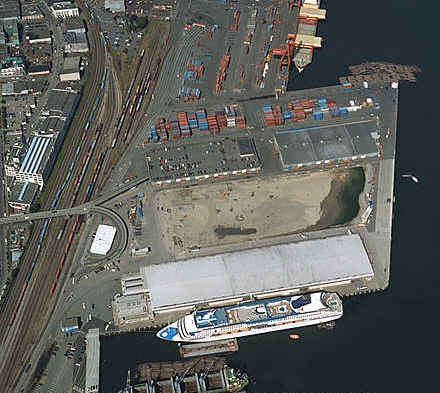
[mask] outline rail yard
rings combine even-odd
[[[81,100],[48,182],[43,187],[40,210],[0,217],[0,225],[27,223],[33,227],[15,279],[2,306],[0,324],[0,392],[33,391],[68,391],[75,384],[69,356],[50,359],[44,372],[49,383],[35,377],[41,355],[55,342],[64,346],[69,339],[59,331],[60,321],[68,317],[81,317],[83,334],[90,327],[100,327],[100,333],[157,328],[198,307],[232,304],[258,296],[301,293],[328,288],[342,296],[386,289],[389,280],[395,146],[399,80],[414,80],[417,68],[374,63],[349,68],[353,75],[340,78],[341,85],[298,91],[287,91],[287,84],[293,65],[301,69],[312,61],[313,50],[321,46],[321,39],[315,36],[317,23],[326,17],[318,1],[238,1],[184,0],[173,6],[172,19],[158,24],[148,47],[141,48],[133,58],[131,81],[125,93],[110,54],[112,49],[93,8],[96,2],[77,1],[88,28],[91,54]],[[333,259],[325,253],[338,248],[329,244],[340,244],[341,251],[363,260],[352,271],[362,270],[362,274],[343,274],[330,264],[310,276],[323,278],[316,282],[287,275],[282,284],[259,288],[256,276],[249,274],[250,292],[229,291],[227,284],[239,272],[215,270],[214,262],[255,255],[252,264],[263,272],[269,252],[283,256],[281,249],[299,250],[314,261],[297,261],[301,272],[317,269],[318,261]],[[117,228],[104,255],[93,255],[90,246],[101,223]],[[195,275],[202,289],[215,279],[212,291],[200,289],[204,299],[190,298],[185,304],[179,291],[193,292],[178,272],[187,276]],[[164,296],[165,283],[177,297]],[[89,388],[86,376],[76,389]],[[214,267],[214,277],[202,265]]]

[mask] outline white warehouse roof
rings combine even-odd
[[[153,310],[169,306],[176,306],[237,297],[248,294],[254,294],[336,283],[354,279],[372,277],[373,271],[361,239],[357,234],[340,236],[280,245],[193,259],[166,264],[152,265],[141,268],[145,286],[150,293]]]
[[[106,225],[99,225],[94,239],[91,246],[90,252],[96,254],[102,255],[106,255],[111,248],[116,232],[116,228],[112,226]]]

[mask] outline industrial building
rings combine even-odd
[[[77,81],[81,79],[80,72],[80,68],[79,70],[81,58],[78,56],[74,56],[76,57],[68,57],[64,58],[63,70],[60,74],[60,80],[63,81]]]
[[[86,31],[84,20],[82,18],[78,17],[79,18],[71,18],[67,19],[64,21],[64,25],[66,30],[66,32],[81,33],[85,33]]]
[[[29,21],[40,20],[44,18],[44,15],[41,10],[37,4],[37,1],[33,2],[26,1],[28,2],[22,2],[21,8],[22,10],[22,20],[25,21]]]
[[[24,35],[26,40],[28,40],[30,44],[41,43],[51,43],[51,34],[48,23],[46,21],[36,20],[38,21],[33,20],[23,24]]]
[[[21,76],[25,75],[25,66],[22,58],[18,57],[7,57],[0,62],[0,77],[8,77]]]
[[[29,182],[37,184],[42,188],[44,182],[47,178],[48,174],[47,175],[46,165],[53,150],[53,141],[51,138],[43,137],[34,137],[31,141],[30,146],[24,159],[18,171],[15,175],[16,181],[21,182]]]
[[[1,86],[1,95],[4,96],[13,96],[26,95],[30,92],[29,91],[26,86],[22,81],[19,81],[15,82],[11,82],[3,83]]]
[[[0,22],[3,21],[17,21],[21,18],[20,11],[20,5],[18,0],[2,0],[0,3]]]
[[[79,16],[79,8],[72,2],[66,1],[62,1],[64,2],[57,2],[52,4],[50,8],[55,17],[64,19],[65,18]]]
[[[17,154],[11,155],[5,164],[5,169],[8,176],[15,177],[15,181],[20,182],[27,182],[38,184],[41,189],[51,173],[54,164],[65,137],[68,128],[79,101],[79,96],[75,91],[71,91],[59,89],[54,89],[48,92],[46,106],[43,108],[39,122],[36,130],[38,135],[31,139],[23,161],[19,160],[22,156],[22,150],[20,149]]]
[[[18,46],[20,42],[19,38],[18,25],[16,20],[5,20],[7,21],[3,21],[3,29],[7,38],[6,42],[5,40],[6,45],[11,46]],[[1,21],[0,24],[1,26]]]
[[[151,305],[147,293],[139,293],[137,294],[117,297],[113,303],[113,315],[115,326],[121,326],[133,323],[138,323],[144,321],[151,321],[152,319]]]
[[[64,49],[66,53],[85,53],[89,51],[89,48],[86,33],[82,32],[75,32],[71,31],[65,33],[64,38],[65,42]]]
[[[134,296],[146,295],[148,300],[146,311],[141,314],[140,319],[146,320],[149,308],[152,316],[164,313],[190,310],[197,306],[215,306],[234,303],[251,298],[260,298],[291,294],[306,291],[320,290],[348,284],[354,281],[370,280],[374,273],[367,253],[359,235],[345,235],[320,239],[272,246],[204,257],[157,265],[149,265],[140,269],[140,274],[128,276],[121,281],[123,295],[116,300],[121,304],[129,303]],[[120,308],[121,315],[116,318],[119,322],[128,313]],[[131,321],[140,322],[130,314]]]
[[[177,183],[193,181],[203,181],[220,178],[233,175],[239,175],[255,173],[261,169],[261,163],[253,139],[244,137],[240,138],[226,137],[208,142],[188,143],[184,145],[168,146],[163,146],[150,150],[147,154],[148,169],[152,179],[152,184],[159,186],[173,183]]]
[[[125,1],[123,0],[105,0],[104,4],[104,8],[109,11],[113,13],[121,13],[125,12]]]
[[[112,226],[106,225],[99,225],[92,243],[90,250],[91,254],[106,255],[111,248],[113,243],[116,232],[116,228]]]
[[[99,393],[99,377],[100,353],[99,328],[94,329],[89,329],[86,338],[86,368],[85,393]]]
[[[364,159],[368,157],[377,157],[379,153],[376,141],[379,134],[375,120],[346,124],[342,124],[310,128],[295,128],[284,130],[276,131],[274,139],[275,146],[278,151],[280,160],[284,170],[300,169],[306,167],[316,165],[334,165],[348,163],[353,160]]]
[[[28,75],[31,76],[45,75],[49,74],[51,70],[48,64],[43,64],[45,65],[35,65],[29,66],[28,71]]]
[[[13,186],[9,196],[8,197],[8,203],[10,207],[14,209],[15,212],[29,212],[31,206],[33,202],[34,202],[39,190],[38,184],[27,182],[20,182],[16,181]]]

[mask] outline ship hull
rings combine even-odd
[[[171,341],[191,343],[204,342],[210,342],[214,341],[262,334],[279,331],[293,329],[320,324],[338,319],[342,316],[342,312],[325,318],[319,318],[311,320],[307,320],[285,321],[281,320],[277,322],[278,324],[260,328],[249,328],[245,330],[215,335],[215,334],[200,338],[199,337],[191,338],[183,337],[178,333],[169,340],[160,334],[166,329],[162,329],[157,335],[159,338]],[[177,322],[169,326],[177,327]],[[241,329],[237,326],[237,330]]]

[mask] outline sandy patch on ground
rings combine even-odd
[[[331,172],[321,172],[304,176],[282,176],[274,178],[247,180],[197,186],[189,189],[176,189],[164,190],[156,194],[154,202],[160,225],[160,229],[171,252],[196,246],[201,247],[242,242],[253,239],[290,232],[299,231],[316,224],[321,216],[321,203],[330,192],[332,177]]]

